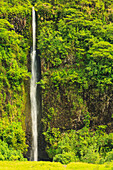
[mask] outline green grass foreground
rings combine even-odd
[[[0,161],[0,170],[16,170],[14,169],[19,170],[32,170],[30,169],[35,170],[113,170],[113,162],[111,163],[107,163],[100,165],[93,164],[81,163],[82,162],[71,163],[67,165],[63,165],[60,163],[46,162],[42,161],[38,162],[32,162],[28,161],[24,162],[8,161]]]

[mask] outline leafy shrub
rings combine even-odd
[[[26,160],[23,156],[20,150],[15,150],[12,148],[8,147],[8,144],[1,140],[0,141],[0,160],[2,161],[6,160],[13,161],[17,160],[24,161]]]
[[[92,145],[87,149],[87,153],[82,157],[81,158],[82,163],[83,162],[92,163],[100,163],[101,158],[99,154],[98,150],[96,150],[96,148]]]
[[[58,153],[56,151],[58,150],[56,150],[59,139],[60,141],[61,134],[59,130],[59,128],[52,128],[52,130],[51,132],[51,128],[48,128],[46,132],[42,133],[45,135],[46,141],[48,141],[48,144],[49,142],[51,146],[49,147],[48,145],[47,150],[47,152],[50,158],[52,158]]]
[[[75,162],[79,159],[76,158],[74,153],[72,152],[66,152],[62,154],[59,154],[55,155],[55,157],[53,159],[54,162],[61,162],[63,164],[67,164],[71,162]]]
[[[25,133],[23,130],[20,122],[14,122],[10,123],[8,120],[2,121],[4,120],[0,120],[0,139],[7,143],[9,147],[14,149],[15,150],[21,150],[22,153],[27,151],[27,147],[28,147],[26,143],[24,142],[26,142]]]
[[[56,146],[54,148],[54,145],[52,146],[54,149],[56,154],[53,159],[54,161],[58,161],[63,163],[69,160],[70,163],[72,161],[75,160],[75,162],[77,157],[79,160],[80,161],[90,163],[103,163],[106,161],[112,160],[113,156],[113,152],[111,151],[113,147],[113,133],[107,134],[104,132],[106,127],[104,126],[99,126],[96,131],[92,131],[86,127],[78,131],[72,130],[68,133],[63,133],[60,140],[58,142]],[[70,153],[74,153],[74,155],[72,155],[72,158]]]
[[[105,158],[105,162],[111,162],[113,159],[113,150],[107,153]]]

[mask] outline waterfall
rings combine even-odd
[[[32,139],[33,137],[32,142],[32,158],[30,158],[34,161],[37,161],[38,159],[38,133],[37,126],[38,128],[37,121],[38,114],[37,107],[37,85],[36,83],[38,79],[37,78],[37,70],[39,69],[37,69],[36,48],[36,19],[34,7],[32,7],[32,25],[33,45],[31,55],[31,69],[32,75],[30,87],[30,91],[31,105],[31,110],[32,126]]]

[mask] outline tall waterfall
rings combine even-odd
[[[37,79],[37,67],[36,50],[36,18],[35,14],[34,7],[32,7],[32,26],[33,44],[31,56],[31,69],[32,75],[30,89],[31,106],[31,110],[32,126],[32,139],[33,137],[32,142],[32,157],[33,161],[37,161],[38,159],[38,140],[37,121],[38,112],[37,109],[37,83],[36,85]]]

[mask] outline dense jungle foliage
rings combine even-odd
[[[25,82],[31,74],[28,73],[27,62],[27,57],[29,50],[29,45],[28,40],[30,32],[29,29],[30,29],[26,23],[26,17],[30,18],[31,11],[28,5],[28,1],[24,2],[14,1],[8,1],[2,0],[4,1],[0,1],[0,160],[24,160],[22,153],[26,153],[28,145],[26,144],[25,123],[25,105],[26,101]]]
[[[42,88],[42,117],[43,127],[42,131],[45,137],[47,144],[46,149],[50,158],[51,158],[55,161],[59,161],[63,163],[68,163],[71,161],[78,161],[97,163],[101,163],[112,160],[113,156],[113,136],[112,132],[113,124],[113,0],[37,0],[25,0],[23,3],[22,0],[1,0],[0,3],[0,115],[1,119],[0,121],[2,128],[0,135],[0,140],[6,142],[8,147],[18,150],[25,154],[27,148],[26,137],[25,119],[27,114],[25,106],[29,93],[25,88],[25,82],[29,80],[30,76],[28,63],[29,59],[30,47],[32,43],[31,36],[32,32],[31,23],[31,9],[33,4],[37,13],[37,48],[41,61],[41,79],[38,83]]]
[[[66,156],[71,161],[72,155],[81,161],[91,162],[92,159],[94,164],[96,162],[104,162],[106,158],[107,152],[111,151],[113,147],[111,145],[113,139],[112,135],[113,119],[112,111],[113,109],[113,65],[113,24],[112,15],[113,8],[112,1],[102,0],[90,0],[92,1],[84,0],[66,1],[61,1],[38,1],[35,5],[38,15],[38,47],[40,54],[42,67],[42,78],[40,82],[42,89],[42,120],[44,124],[44,134],[48,143],[47,149],[49,156],[55,160],[63,162]],[[106,128],[106,132],[110,133],[109,138],[105,132],[99,138],[96,130],[100,124],[102,129]],[[79,130],[84,131],[85,126],[87,130],[86,134],[81,134]],[[92,144],[89,142],[93,136]],[[80,139],[76,136],[80,135]],[[80,141],[84,140],[84,144]],[[91,145],[95,143],[95,147]],[[94,158],[90,158],[93,154]],[[109,148],[104,150],[105,147]],[[103,161],[100,160],[102,157]],[[72,134],[72,129],[74,130]],[[98,143],[100,139],[100,144]]]

